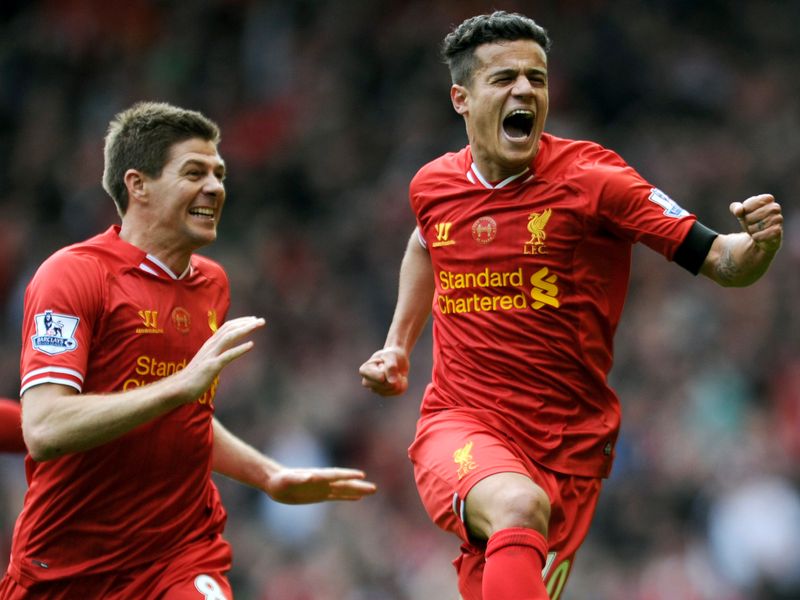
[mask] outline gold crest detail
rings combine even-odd
[[[546,233],[545,229],[552,213],[552,209],[548,208],[541,213],[531,213],[528,219],[527,228],[531,236],[530,240],[524,244],[524,254],[546,254],[545,245]]]
[[[469,441],[461,448],[456,450],[453,454],[453,459],[458,467],[457,473],[459,480],[477,467],[477,463],[473,459],[471,452],[473,445],[473,441]]]

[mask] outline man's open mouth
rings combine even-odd
[[[517,109],[508,114],[503,120],[502,125],[504,131],[509,138],[522,140],[528,137],[532,133],[534,122],[534,115],[532,111],[523,109]]]
[[[213,218],[215,215],[215,209],[208,207],[197,207],[189,210],[189,213],[194,216],[197,216],[209,218]]]

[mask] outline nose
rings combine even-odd
[[[529,96],[533,94],[534,89],[528,77],[521,73],[516,79],[512,88],[512,94],[516,96]]]
[[[207,194],[215,196],[224,195],[225,190],[223,181],[218,177],[214,174],[210,174],[205,180],[203,188],[203,192]]]

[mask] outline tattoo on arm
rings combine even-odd
[[[727,244],[723,249],[717,264],[717,275],[720,281],[724,283],[733,283],[737,278],[740,272],[740,270],[734,258],[733,253],[730,247]]]

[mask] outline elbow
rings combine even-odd
[[[29,454],[34,461],[39,462],[43,462],[57,458],[63,454],[53,442],[53,436],[47,432],[45,427],[27,426],[23,425],[23,437]]]

